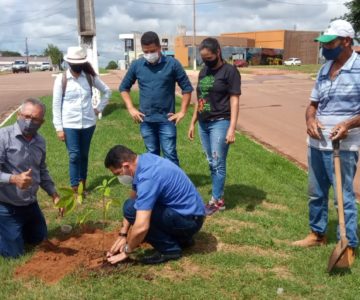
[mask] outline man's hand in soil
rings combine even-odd
[[[112,264],[115,264],[123,261],[127,259],[128,257],[128,255],[124,252],[119,253],[121,254],[114,255],[107,258],[107,261]]]
[[[122,252],[125,246],[126,242],[126,237],[119,237],[115,242],[108,253],[109,256],[111,256],[117,253]]]

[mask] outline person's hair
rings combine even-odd
[[[210,37],[205,39],[200,43],[199,47],[199,51],[206,49],[210,51],[211,53],[216,54],[217,54],[218,50],[220,50],[220,59],[223,60],[221,51],[221,47],[217,39]]]
[[[28,98],[24,100],[20,108],[20,111],[23,112],[23,110],[26,104],[30,103],[31,104],[34,106],[39,106],[42,110],[42,116],[44,117],[46,112],[46,108],[45,104],[38,99],[36,98]]]
[[[153,44],[157,45],[155,46],[160,46],[160,41],[158,36],[155,32],[151,31],[147,31],[149,32],[145,32],[141,37],[141,43],[142,47],[143,45],[147,46]]]
[[[97,75],[94,69],[90,63],[89,62],[85,62],[87,63],[84,63],[83,70],[85,73],[89,74],[94,77],[97,76]]]
[[[83,71],[87,74],[89,74],[94,77],[98,75],[97,74],[94,69],[90,63],[91,62],[87,62],[80,64],[68,63],[70,68],[72,64],[73,65],[83,65]]]
[[[111,148],[107,154],[105,159],[104,164],[106,168],[115,167],[121,167],[121,165],[125,162],[134,162],[137,156],[132,150],[122,145],[117,145],[112,148]]]

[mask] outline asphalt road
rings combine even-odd
[[[279,74],[242,75],[242,95],[240,99],[240,109],[238,127],[240,131],[245,132],[264,144],[292,160],[305,169],[307,165],[306,127],[304,115],[314,81],[305,74]],[[52,90],[54,79],[51,72],[36,72],[27,74],[22,73],[18,74],[0,75],[0,121],[16,107],[27,97],[37,97],[52,94]],[[125,72],[117,71],[101,77],[113,90],[117,90],[124,73]],[[360,196],[360,171],[355,180],[355,189]],[[189,76],[194,86],[196,85],[197,73],[189,71]]]

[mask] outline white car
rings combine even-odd
[[[298,58],[289,58],[289,59],[284,61],[283,64],[287,66],[289,66],[294,65],[292,66],[298,65],[298,66],[302,64],[301,60]]]

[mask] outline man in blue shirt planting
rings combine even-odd
[[[192,86],[182,66],[176,59],[162,55],[160,43],[158,35],[154,32],[149,31],[143,34],[141,38],[141,44],[144,56],[132,63],[119,88],[122,97],[128,110],[134,121],[140,123],[140,129],[147,151],[157,155],[162,151],[164,157],[179,165],[179,161],[176,149],[176,124],[180,122],[184,117],[191,99]],[[137,79],[139,87],[140,106],[138,110],[133,104],[130,95],[130,89]],[[175,114],[175,88],[177,82],[182,90],[182,99],[181,110]]]
[[[135,198],[126,200],[123,207],[124,220],[118,238],[108,253],[108,261],[112,264],[124,261],[132,251],[144,241],[152,245],[156,251],[152,256],[146,257],[141,261],[146,264],[155,264],[180,258],[183,249],[194,244],[193,236],[201,229],[204,219],[205,209],[202,199],[192,182],[180,168],[168,160],[149,153],[137,155],[125,146],[117,145],[108,152],[105,161],[105,167],[118,177],[121,183],[131,185],[136,194]],[[129,231],[131,225],[133,228]]]

